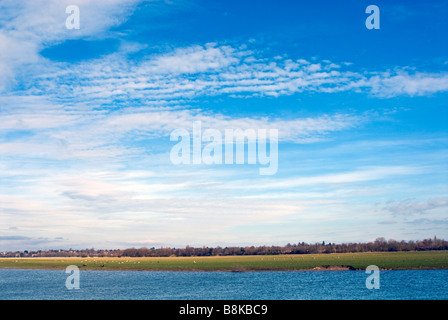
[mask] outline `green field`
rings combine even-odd
[[[171,257],[131,258],[127,257],[83,258],[0,258],[0,268],[43,269],[64,269],[69,265],[76,265],[82,270],[149,270],[216,271],[240,271],[263,270],[325,270],[364,269],[369,265],[375,265],[382,269],[448,269],[448,251],[421,251],[417,252],[400,252],[325,254],[283,255],[231,256],[196,257]]]

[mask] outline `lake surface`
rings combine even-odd
[[[366,280],[369,275],[362,271],[296,271],[252,272],[186,272],[162,271],[80,271],[79,289],[67,290],[66,279],[71,275],[62,270],[42,270],[0,269],[0,300],[21,299],[31,300],[40,299],[101,300],[105,299],[146,300],[213,300],[217,299],[228,300],[292,300],[320,300],[325,299],[348,300],[371,299],[391,300],[406,299],[448,299],[448,270],[402,270],[380,271],[380,289],[366,289]]]

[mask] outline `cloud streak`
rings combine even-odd
[[[421,202],[414,199],[406,199],[399,201],[392,201],[385,206],[384,206],[383,210],[387,211],[395,215],[405,215],[420,214],[424,214],[431,210],[439,208],[443,208],[448,206],[448,198],[436,198],[434,199],[429,199],[425,201]]]
[[[327,60],[312,63],[303,59],[278,59],[274,62],[262,57],[255,57],[253,51],[229,46],[221,46],[215,43],[210,43],[203,46],[197,45],[184,48],[178,48],[170,52],[154,56],[146,56],[138,63],[128,63],[126,54],[115,53],[101,59],[63,67],[69,71],[47,74],[38,81],[37,90],[44,87],[54,96],[75,98],[84,101],[95,101],[100,102],[107,98],[121,101],[132,100],[143,104],[161,102],[178,104],[198,97],[226,95],[232,97],[257,97],[268,96],[275,97],[305,92],[317,93],[362,92],[382,98],[388,98],[398,96],[416,96],[448,91],[448,73],[436,74],[420,72],[412,74],[405,71],[360,73],[350,70],[350,66],[342,66]]]

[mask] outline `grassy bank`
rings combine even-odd
[[[448,269],[448,251],[420,251],[418,252],[356,253],[332,254],[277,255],[253,256],[224,256],[202,257],[178,257],[130,258],[126,257],[84,258],[0,258],[0,268],[43,269],[64,269],[69,265],[75,265],[85,270],[140,270],[205,271],[239,271],[262,270],[341,270],[365,269],[369,265],[375,265],[382,269]]]

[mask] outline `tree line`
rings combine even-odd
[[[49,250],[1,252],[0,257],[178,257],[203,256],[255,255],[305,254],[334,253],[379,252],[406,251],[441,250],[448,250],[448,241],[434,237],[418,241],[397,241],[392,239],[378,238],[374,242],[358,243],[344,243],[340,244],[332,243],[315,243],[311,244],[303,242],[299,242],[295,244],[288,243],[284,246],[251,246],[239,247],[235,246],[225,247],[192,247],[187,245],[185,248],[169,248],[171,247],[151,248],[105,249],[85,249],[77,250],[69,249]]]

